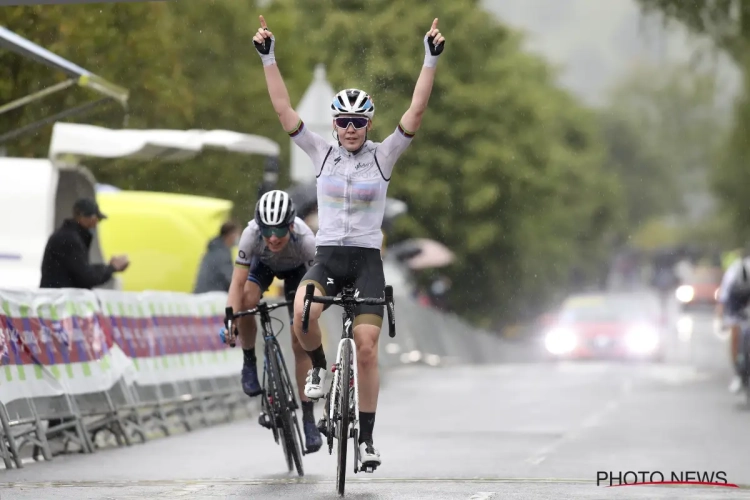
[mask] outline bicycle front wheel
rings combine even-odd
[[[274,343],[270,351],[270,363],[273,380],[273,384],[275,388],[281,423],[282,443],[288,467],[290,473],[295,467],[299,476],[303,476],[304,472],[302,464],[302,458],[301,447],[299,439],[299,434],[294,424],[294,407],[292,387],[290,383],[286,380],[284,367],[282,366],[283,360],[278,344]]]
[[[350,342],[345,342],[342,351],[342,355],[341,364],[338,368],[340,374],[338,382],[339,386],[338,394],[339,400],[338,404],[340,417],[337,430],[338,450],[337,485],[339,495],[343,497],[345,489],[346,466],[347,458],[347,448],[349,433],[349,424],[350,420],[349,409],[351,369],[351,363],[352,355]]]

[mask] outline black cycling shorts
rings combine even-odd
[[[291,317],[293,317],[294,306],[293,303],[297,289],[307,269],[306,265],[303,264],[290,270],[284,271],[275,271],[265,264],[256,259],[252,262],[248,276],[248,280],[258,285],[261,291],[261,296],[272,284],[275,277],[284,281],[284,296],[287,301],[293,301],[287,306]]]
[[[379,249],[356,247],[330,246],[319,246],[316,250],[313,266],[309,269],[303,278],[300,286],[305,286],[309,283],[313,283],[320,292],[328,296],[338,295],[346,285],[352,286],[359,291],[359,297],[376,298],[384,297],[385,280],[381,253]],[[354,309],[355,317],[354,327],[360,324],[368,324],[381,327],[384,313],[384,306],[366,305],[359,305]]]

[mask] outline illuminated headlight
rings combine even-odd
[[[693,286],[683,285],[676,289],[675,294],[677,300],[683,303],[687,303],[693,300],[694,296],[694,291]]]
[[[554,329],[547,333],[545,340],[545,345],[548,351],[552,354],[559,355],[571,352],[575,347],[577,343],[577,339],[575,333],[567,329]]]
[[[659,334],[657,330],[651,327],[643,326],[635,328],[628,332],[625,338],[625,342],[628,349],[630,351],[637,354],[646,354],[654,351],[659,346]]]

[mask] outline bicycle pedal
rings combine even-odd
[[[369,464],[364,464],[360,467],[360,471],[368,473],[374,473],[378,466],[377,464],[371,464],[367,463]]]
[[[258,421],[259,425],[268,429],[272,429],[272,424],[271,419],[269,415],[265,413],[261,413],[258,417]]]

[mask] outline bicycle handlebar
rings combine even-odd
[[[235,319],[246,316],[254,315],[260,312],[262,308],[270,312],[275,309],[293,304],[293,301],[285,301],[281,302],[272,304],[262,303],[252,309],[235,313],[233,312],[233,308],[229,307],[226,307],[225,312],[225,319]]]
[[[280,307],[288,306],[288,305],[293,304],[293,301],[285,301],[271,304],[263,303],[258,304],[255,308],[235,313],[231,306],[227,306],[225,309],[225,316],[224,320],[229,336],[229,343],[230,347],[235,347],[235,336],[232,322],[236,319],[246,316],[254,315],[259,313],[272,311]]]
[[[389,335],[391,338],[395,337],[395,309],[393,295],[393,287],[390,285],[385,286],[385,294],[384,298],[361,298],[350,295],[334,296],[314,296],[315,285],[309,282],[306,286],[306,290],[303,308],[303,313],[302,328],[303,334],[307,334],[309,323],[309,312],[311,303],[329,304],[342,306],[363,304],[368,305],[382,305],[386,306],[388,316],[389,330]]]

